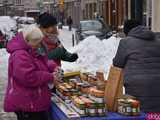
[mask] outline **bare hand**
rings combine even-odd
[[[54,77],[53,83],[56,85],[62,81],[63,75],[63,70],[59,67],[57,67],[53,73],[53,77]]]

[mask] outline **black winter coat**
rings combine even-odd
[[[73,22],[72,18],[68,18],[67,21],[67,25],[72,25],[73,23]]]
[[[146,28],[147,27],[139,26],[137,27],[132,29],[128,35],[126,39],[121,40],[119,46],[117,53],[113,61],[113,65],[122,68],[124,68],[124,84],[126,89],[126,93],[134,96],[138,98],[141,102],[141,110],[145,112],[160,112],[160,42],[159,37],[156,37],[154,33]]]

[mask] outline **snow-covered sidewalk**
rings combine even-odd
[[[7,82],[8,66],[8,58],[9,56],[5,49],[1,49],[0,52],[0,120],[16,120],[16,116],[12,113],[5,113],[3,110],[3,105],[4,95],[6,87]]]
[[[72,31],[70,31],[68,30],[68,26],[64,26],[62,30],[60,28],[59,31],[59,38],[62,43],[66,49],[70,49],[72,46],[72,34],[75,34],[75,30],[73,27]]]

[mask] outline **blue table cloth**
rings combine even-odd
[[[132,117],[123,116],[119,114],[115,113],[111,113],[111,112],[106,115],[107,116],[101,117],[86,117],[76,118],[72,120],[146,120],[146,115],[143,113],[142,112],[140,116]],[[52,109],[51,107],[52,111],[51,109],[52,116],[52,120],[68,120],[64,113],[58,108],[56,104],[52,103]]]

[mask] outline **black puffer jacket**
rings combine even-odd
[[[124,68],[124,79],[126,91],[126,93],[134,96],[138,98],[141,102],[141,109],[145,112],[160,112],[160,40],[158,40],[159,37],[149,30],[146,27],[140,26],[137,27],[132,29],[128,35],[129,36],[125,39],[121,40],[117,53],[113,61],[113,65],[122,68]]]

